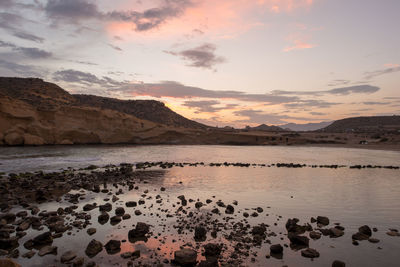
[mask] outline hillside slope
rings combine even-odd
[[[58,86],[35,78],[0,78],[0,144],[15,145],[71,144],[104,143],[102,144],[123,143],[143,144],[148,143],[185,141],[184,138],[173,138],[172,135],[181,136],[180,131],[192,134],[191,129],[183,128],[194,125],[201,129],[203,125],[188,120],[169,109],[162,103],[155,101],[124,101],[87,96],[83,99],[92,99],[93,102],[105,99],[105,105],[99,105],[87,103],[81,98],[70,94]],[[131,114],[137,114],[139,116],[156,120],[152,121],[139,118]],[[167,133],[172,138],[167,139],[163,136]],[[152,118],[144,113],[152,113]]]
[[[94,107],[113,110],[132,115],[138,118],[151,121],[157,123],[163,124],[176,127],[195,128],[206,128],[207,126],[188,119],[176,113],[167,107],[161,102],[153,100],[122,100],[91,95],[72,95],[77,100],[76,105]]]
[[[371,117],[360,117],[348,118],[340,120],[335,121],[330,125],[320,130],[322,132],[342,133],[344,132],[367,133],[398,132],[400,129],[400,116],[375,116]]]

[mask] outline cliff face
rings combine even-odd
[[[188,119],[176,113],[167,107],[161,102],[153,100],[122,100],[91,95],[73,95],[76,100],[76,105],[83,106],[95,107],[103,109],[109,109],[132,115],[138,118],[151,121],[157,123],[164,124],[169,126],[202,129],[206,128],[207,126]]]
[[[108,144],[117,143],[146,143],[150,140],[157,140],[156,136],[161,136],[170,131],[174,127],[163,124],[156,123],[164,118],[173,125],[184,126],[190,126],[190,120],[185,119],[167,108],[163,104],[156,101],[141,101],[137,104],[133,101],[123,101],[91,96],[75,96],[70,94],[54,84],[48,83],[40,79],[0,78],[0,144],[17,145],[70,144],[79,144],[102,143]],[[156,122],[138,118],[132,114],[140,114],[144,117],[157,118]],[[145,112],[154,112],[150,117]],[[97,101],[104,104],[93,104]],[[182,121],[183,125],[178,124]]]

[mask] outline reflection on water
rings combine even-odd
[[[277,234],[267,238],[273,244],[289,244],[286,235],[285,224],[288,218],[298,217],[301,223],[310,222],[310,218],[321,215],[330,217],[331,223],[340,223],[345,227],[345,235],[339,238],[333,239],[326,237],[310,242],[310,247],[317,249],[322,256],[313,260],[301,257],[300,253],[285,247],[282,259],[266,258],[269,253],[269,244],[263,243],[262,247],[251,247],[250,256],[244,258],[244,264],[255,266],[329,266],[336,259],[344,261],[350,266],[397,266],[400,246],[400,237],[388,237],[385,232],[390,228],[400,228],[400,193],[399,170],[377,169],[320,169],[304,168],[300,169],[251,167],[247,168],[233,167],[210,167],[206,166],[188,167],[179,167],[153,172],[145,171],[135,174],[143,179],[138,184],[139,190],[128,191],[127,186],[106,185],[115,194],[120,188],[125,193],[118,195],[119,200],[113,203],[109,193],[94,193],[81,190],[85,198],[77,205],[80,212],[85,204],[94,202],[100,205],[110,201],[114,209],[109,213],[112,217],[116,207],[123,207],[132,217],[112,227],[109,223],[101,226],[97,221],[99,212],[97,208],[88,212],[92,218],[90,227],[98,229],[94,236],[89,236],[84,229],[71,231],[71,235],[66,234],[61,238],[55,240],[54,245],[58,246],[59,256],[35,256],[29,260],[20,258],[17,260],[25,266],[42,266],[46,263],[56,263],[63,252],[73,249],[80,256],[85,257],[84,250],[91,239],[96,239],[104,244],[111,239],[122,240],[121,253],[140,249],[141,257],[134,263],[142,262],[152,265],[164,259],[171,260],[174,252],[181,246],[189,244],[200,252],[203,245],[209,242],[224,243],[226,247],[224,257],[229,258],[234,249],[231,243],[226,238],[230,233],[234,224],[239,222],[248,223],[252,226],[264,223],[269,225],[268,230]],[[185,230],[178,235],[179,225],[187,224],[194,225],[204,222],[209,215],[216,224],[221,223],[225,226],[220,228],[215,239],[208,233],[206,242],[195,242],[191,231]],[[381,240],[377,245],[364,241],[358,246],[352,245],[351,235],[357,232],[358,227],[366,224],[379,229],[373,236]],[[152,236],[145,242],[141,241],[133,243],[128,241],[128,231],[132,229],[137,222],[145,222],[151,225]],[[127,261],[118,255],[108,255],[104,250],[93,259],[102,266],[125,265]],[[227,204],[238,202],[231,220],[224,220],[228,217],[223,211],[220,216],[209,212],[216,207],[217,199]],[[179,195],[195,200],[188,203],[188,211],[194,212],[193,217],[177,211],[180,206]],[[44,203],[39,206],[41,210],[52,210],[72,205],[63,200],[59,203]],[[264,208],[258,217],[250,217],[244,221],[243,212],[252,213],[257,206]],[[134,208],[125,207],[126,201],[138,201],[144,199],[145,203]],[[29,234],[20,240],[20,244],[38,234],[32,229]],[[200,210],[195,209],[194,204],[199,200],[205,204]],[[134,215],[134,210],[139,210],[143,213],[139,216]],[[21,247],[19,253],[24,254],[27,250]],[[272,162],[273,158],[257,160]],[[213,200],[210,204],[205,205],[207,199]],[[160,191],[160,187],[165,187],[166,191]],[[70,217],[71,222],[76,219]],[[209,158],[219,157],[213,155]]]
[[[79,168],[93,164],[102,166],[108,164],[119,164],[123,162],[131,163],[149,161],[154,162],[158,161],[193,162],[232,162],[265,163],[289,162],[311,164],[340,164],[349,165],[362,164],[385,165],[398,165],[400,157],[400,151],[388,151],[342,148],[275,146],[164,146],[56,146],[34,147],[0,147],[0,172],[20,172],[42,170],[54,171],[68,167]]]

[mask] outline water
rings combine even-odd
[[[349,165],[362,164],[385,165],[399,165],[400,159],[400,151],[371,150],[361,149],[322,147],[263,146],[169,146],[161,145],[159,146],[56,146],[34,147],[0,147],[0,172],[20,172],[41,170],[54,171],[68,167],[81,168],[92,164],[102,166],[108,164],[119,164],[123,162],[131,163],[149,161],[202,162],[208,163],[213,162],[233,162],[266,163],[289,162],[309,164],[340,164]]]
[[[332,223],[338,222],[345,227],[345,235],[336,239],[325,237],[315,241],[310,241],[310,247],[315,248],[321,253],[320,257],[311,261],[300,256],[300,252],[285,248],[282,260],[264,257],[269,253],[269,245],[265,244],[260,248],[253,248],[252,252],[258,252],[253,263],[248,259],[243,263],[254,266],[328,266],[336,259],[344,261],[350,266],[399,266],[400,237],[390,237],[385,234],[390,227],[400,229],[400,170],[382,169],[352,169],[346,168],[332,169],[316,168],[238,167],[213,167],[205,166],[192,167],[188,166],[156,171],[148,180],[148,184],[140,184],[140,191],[128,191],[124,188],[125,194],[117,196],[121,199],[112,206],[123,206],[126,201],[140,199],[142,191],[148,188],[152,200],[146,200],[146,206],[139,209],[145,214],[139,217],[133,215],[131,219],[112,227],[109,223],[104,226],[97,224],[98,209],[91,211],[93,225],[98,231],[93,237],[89,237],[85,231],[72,231],[72,235],[56,240],[54,244],[59,247],[59,256],[34,257],[30,260],[18,259],[25,266],[41,266],[44,262],[53,263],[67,249],[77,249],[82,257],[88,242],[93,238],[105,243],[112,238],[127,239],[127,232],[138,220],[153,224],[155,234],[161,232],[165,238],[164,243],[154,237],[145,242],[133,243],[127,242],[122,244],[122,251],[141,249],[143,260],[155,251],[164,258],[171,259],[173,251],[188,242],[195,244],[191,234],[187,233],[182,239],[172,242],[177,235],[173,227],[177,218],[155,217],[158,205],[154,203],[156,194],[160,194],[164,200],[162,208],[174,209],[172,205],[177,202],[177,196],[184,194],[187,198],[200,199],[204,204],[206,199],[213,199],[212,203],[202,208],[203,213],[209,211],[215,206],[216,200],[221,199],[227,204],[237,200],[239,205],[235,207],[234,221],[242,221],[244,210],[261,207],[265,210],[259,217],[247,219],[250,224],[267,223],[275,233],[285,232],[284,224],[288,218],[298,217],[302,223],[309,222],[311,217],[321,215],[328,216]],[[288,163],[362,165],[399,165],[400,153],[392,151],[367,150],[339,148],[302,147],[169,146],[84,146],[80,147],[56,147],[0,148],[0,169],[4,172],[14,172],[44,170],[51,171],[69,167],[79,168],[92,164],[99,165],[153,161],[198,162],[222,162],[273,163],[284,162]],[[377,245],[363,240],[358,247],[351,244],[351,235],[357,232],[358,227],[366,224],[380,230],[372,236],[381,240]],[[104,251],[93,259],[105,266],[110,266],[115,263],[126,265],[126,260],[121,259],[118,255],[108,256]],[[85,192],[87,198],[79,204],[79,210],[86,203],[104,204],[108,194]],[[70,204],[63,201],[41,204],[40,209],[54,210]],[[279,235],[269,238],[272,243],[289,244],[287,237]],[[220,242],[225,242],[221,232],[216,239]],[[158,190],[161,186],[166,188],[164,194]],[[21,243],[32,237],[32,232]],[[167,226],[167,232],[162,232],[163,226]],[[22,247],[21,254],[27,251]],[[125,208],[132,215],[132,210]]]

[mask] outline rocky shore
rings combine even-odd
[[[3,174],[0,179],[0,266],[192,266],[255,266],[261,257],[268,260],[283,259],[288,254],[312,260],[321,256],[317,241],[323,238],[326,242],[339,238],[347,238],[349,244],[357,246],[364,241],[379,250],[384,241],[377,238],[376,233],[384,230],[386,238],[400,238],[398,229],[381,229],[377,226],[360,225],[357,232],[348,232],[345,225],[331,220],[328,214],[310,214],[308,221],[302,221],[295,216],[287,218],[271,213],[269,206],[244,207],[237,201],[225,201],[214,194],[205,199],[197,199],[187,195],[171,196],[168,187],[150,187],[152,178],[159,176],[164,169],[191,166],[225,167],[328,168],[344,168],[357,169],[374,168],[399,169],[399,166],[381,166],[307,165],[291,163],[263,164],[235,163],[202,163],[147,162],[136,164],[109,165],[100,168],[93,165],[81,170],[70,169],[53,173],[37,172],[33,173]],[[331,266],[347,266],[339,256]]]

